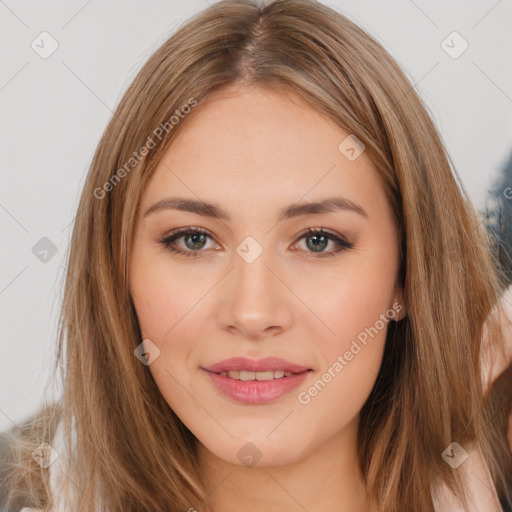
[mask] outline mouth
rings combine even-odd
[[[239,403],[252,404],[264,404],[274,401],[287,394],[302,383],[313,369],[291,363],[279,358],[267,358],[259,361],[255,361],[244,358],[232,358],[201,369],[205,371],[216,388],[225,396]]]

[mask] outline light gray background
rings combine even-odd
[[[123,92],[145,60],[187,17],[208,6],[205,0],[102,1],[28,1],[0,0],[0,103],[1,113],[0,140],[2,156],[0,198],[1,259],[0,286],[1,342],[0,371],[0,430],[7,429],[31,415],[42,402],[42,394],[55,344],[56,322],[61,300],[61,286],[72,223],[81,188],[96,145]],[[383,2],[363,0],[324,2],[340,11],[376,37],[400,64],[426,102],[468,191],[478,209],[483,209],[487,189],[512,148],[512,31],[512,0],[449,1],[433,0],[398,0]],[[42,31],[48,31],[60,46],[48,59],[42,59],[30,46]],[[454,31],[458,31],[470,46],[461,56],[453,60],[440,45]],[[32,252],[32,247],[43,237],[48,237],[57,247],[56,255],[43,264]]]

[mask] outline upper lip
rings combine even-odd
[[[273,357],[269,357],[258,360],[253,360],[243,357],[233,357],[202,368],[208,371],[218,373],[222,371],[233,371],[240,370],[258,372],[281,370],[296,373],[300,373],[304,371],[310,370],[310,368],[295,364],[281,358]]]

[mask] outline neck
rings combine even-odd
[[[317,446],[305,447],[302,456],[292,463],[280,465],[278,461],[266,467],[249,467],[229,463],[215,455],[202,444],[198,442],[198,455],[202,478],[208,497],[204,508],[211,512],[236,512],[247,509],[250,503],[250,510],[272,512],[283,511],[294,512],[334,510],[338,512],[370,512],[366,499],[365,487],[359,465],[356,446],[358,417],[353,422]]]

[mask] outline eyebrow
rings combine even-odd
[[[280,213],[278,219],[279,221],[305,215],[329,213],[341,210],[355,212],[368,219],[368,215],[363,207],[347,198],[340,196],[336,196],[313,202],[294,203],[285,207]],[[229,214],[222,208],[219,205],[203,201],[181,197],[167,197],[155,203],[145,212],[144,217],[161,210],[168,209],[189,212],[217,219],[230,220]]]

